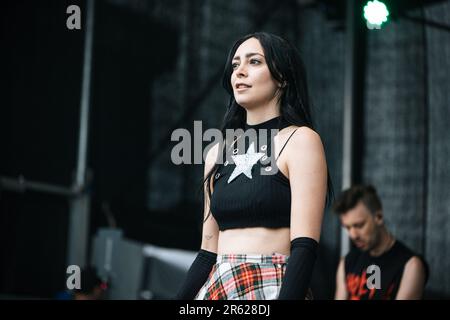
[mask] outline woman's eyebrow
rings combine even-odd
[[[248,53],[244,56],[247,58],[249,58],[251,56],[255,55],[259,55],[263,57],[265,56],[259,53]],[[240,56],[236,56],[231,60],[240,60]]]

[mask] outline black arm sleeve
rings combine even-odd
[[[308,290],[317,254],[318,243],[313,239],[305,237],[299,237],[291,240],[291,253],[287,263],[286,271],[282,283],[282,284],[278,300],[304,300]]]
[[[212,252],[201,249],[197,255],[188,272],[185,280],[183,284],[177,294],[176,297],[177,300],[190,300],[194,299],[198,292],[205,282],[213,266],[216,262],[217,254]]]

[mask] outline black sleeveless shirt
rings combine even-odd
[[[216,172],[213,179],[213,191],[210,205],[212,214],[216,220],[221,231],[228,229],[252,227],[264,227],[271,228],[290,227],[291,192],[289,180],[277,167],[272,152],[273,138],[271,134],[271,128],[280,130],[290,125],[279,116],[259,124],[253,125],[244,125],[247,133],[249,128],[256,130],[256,141],[244,138],[244,150],[239,150],[237,142],[230,149],[231,155],[225,159]],[[258,135],[259,129],[267,129],[267,140]],[[295,130],[289,137],[279,153],[279,157]],[[228,158],[236,160],[224,161]]]
[[[364,252],[355,247],[345,256],[345,268],[346,284],[349,300],[391,300],[395,299],[399,288],[405,265],[410,258],[417,255],[402,243],[397,239],[394,244],[388,251],[377,257],[371,256],[368,252]],[[374,270],[368,272],[367,268],[372,265],[379,267],[380,283],[380,289],[374,287],[370,288],[367,285],[367,280],[375,274]],[[426,271],[428,266],[422,257],[418,256],[424,264]]]

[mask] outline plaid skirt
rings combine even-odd
[[[277,299],[281,288],[282,280],[286,270],[288,256],[277,253],[271,255],[251,254],[226,254],[217,256],[217,260],[210,273],[207,280],[196,295],[195,300],[270,300]]]

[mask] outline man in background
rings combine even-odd
[[[416,254],[397,239],[388,230],[384,222],[381,202],[374,187],[357,185],[343,192],[335,201],[333,208],[339,218],[342,225],[347,231],[354,246],[348,254],[341,259],[337,270],[335,300],[369,300],[382,299],[386,300],[399,299],[421,299],[428,276],[428,269],[425,260]]]

